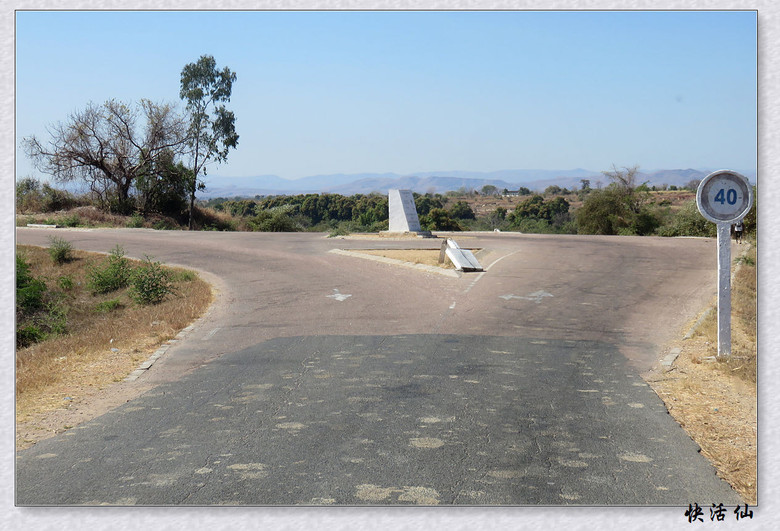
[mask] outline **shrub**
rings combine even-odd
[[[74,286],[74,280],[70,275],[67,275],[59,277],[58,282],[58,286],[64,291],[70,291]]]
[[[177,228],[172,222],[166,219],[161,219],[152,224],[152,228],[156,230],[172,230]]]
[[[123,249],[118,245],[110,252],[108,259],[102,267],[98,266],[90,266],[87,270],[87,287],[93,295],[111,292],[125,287],[129,284],[132,271],[129,261],[125,258]]]
[[[61,219],[60,224],[66,227],[78,227],[81,223],[81,217],[76,213],[67,216]]]
[[[44,304],[44,296],[47,290],[45,283],[41,280],[34,277],[30,274],[30,267],[22,256],[16,254],[16,306],[17,316],[22,315],[29,315],[43,308]]]
[[[283,205],[264,210],[262,210],[256,215],[248,220],[248,225],[253,231],[274,232],[295,232],[303,229],[302,224],[291,216],[292,205]]]
[[[142,228],[144,225],[144,220],[143,216],[138,213],[134,213],[126,222],[126,227],[131,228]]]
[[[16,344],[17,348],[24,348],[45,339],[46,335],[39,327],[33,324],[29,324],[27,325],[19,326],[16,331]]]
[[[68,262],[72,259],[71,251],[72,253],[72,245],[67,241],[60,237],[49,237],[50,242],[49,253],[54,263],[59,265]]]
[[[701,215],[695,201],[691,201],[676,213],[672,215],[671,219],[663,226],[657,229],[656,233],[661,236],[669,237],[682,236],[695,236],[714,237],[716,234],[716,225],[710,222]]]
[[[148,255],[144,261],[143,265],[139,266],[133,273],[131,280],[130,291],[130,297],[137,303],[143,305],[157,304],[174,291],[171,280],[171,275],[159,262],[153,261]]]

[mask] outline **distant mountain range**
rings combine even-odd
[[[523,186],[534,191],[542,191],[549,186],[556,185],[565,188],[580,188],[582,179],[588,179],[594,188],[601,184],[606,186],[610,181],[600,172],[578,168],[571,170],[506,170],[490,172],[450,171],[416,173],[409,175],[401,175],[393,173],[375,173],[319,175],[293,180],[284,179],[274,175],[265,175],[250,177],[230,177],[206,176],[206,189],[197,195],[202,198],[227,197],[253,197],[257,195],[290,195],[308,193],[336,193],[344,195],[377,193],[386,194],[389,189],[407,189],[420,193],[443,193],[464,188],[478,190],[487,185],[493,185],[500,189],[516,190]],[[707,169],[677,169],[640,172],[638,183],[646,182],[651,186],[670,185],[683,186],[693,180],[701,180],[714,170]],[[755,172],[743,172],[750,181],[755,183]]]

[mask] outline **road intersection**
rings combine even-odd
[[[136,381],[119,384],[138,395],[124,405],[17,454],[17,503],[21,505],[637,505],[738,504],[741,499],[716,473],[640,376],[658,366],[664,347],[715,295],[715,245],[713,240],[499,234],[456,235],[461,245],[476,248],[485,272],[446,277],[328,251],[388,247],[438,248],[439,240],[379,241],[325,238],[322,234],[200,233],[99,229],[57,231],[76,248],[103,252],[120,243],[129,256],[153,255],[155,259],[198,269],[218,287],[217,303],[202,320]],[[46,245],[51,230],[18,229],[18,243]]]

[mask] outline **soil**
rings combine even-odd
[[[745,502],[751,505],[757,505],[757,385],[733,374],[740,366],[731,368],[714,359],[712,342],[704,335],[695,335],[690,339],[679,339],[667,347],[667,352],[675,348],[680,348],[680,354],[668,370],[660,369],[642,376],[665,403],[669,412],[701,448],[701,453],[710,460],[717,470],[719,476],[728,482],[738,492]]]

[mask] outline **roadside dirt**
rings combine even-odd
[[[720,362],[711,359],[712,343],[705,337],[700,336],[685,340],[680,340],[669,346],[670,350],[676,347],[682,351],[669,371],[660,370],[644,377],[648,383],[665,403],[669,412],[701,448],[701,453],[711,461],[718,471],[718,475],[731,484],[744,501],[752,505],[757,505],[757,400],[756,385],[730,374],[731,369],[720,367]]]

